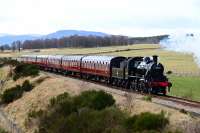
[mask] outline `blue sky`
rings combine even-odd
[[[23,34],[45,34],[59,30],[64,29],[91,30],[105,32],[113,34],[121,34],[133,36],[146,36],[160,34],[168,34],[178,32],[200,32],[200,0],[0,0],[0,33]]]

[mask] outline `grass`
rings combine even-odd
[[[181,97],[183,97],[189,99],[196,100],[200,101],[200,77],[186,77],[171,75],[173,76],[169,76],[170,80],[173,84],[172,88],[171,89],[170,95]]]

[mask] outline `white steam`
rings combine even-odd
[[[175,35],[170,35],[168,39],[165,39],[160,42],[161,46],[162,46],[167,49],[170,50],[180,52],[189,53],[193,54],[193,55],[195,59],[195,60],[200,67],[200,34],[177,34]]]

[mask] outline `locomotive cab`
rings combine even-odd
[[[126,77],[127,79],[133,77],[137,75],[135,74],[138,74],[143,75],[141,74],[145,72],[141,70],[141,71],[137,69],[137,68],[142,61],[143,61],[143,57],[135,57],[133,58],[129,58],[127,62],[126,71]]]

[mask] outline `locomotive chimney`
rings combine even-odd
[[[158,60],[158,56],[157,55],[153,55],[153,60],[157,65]]]

